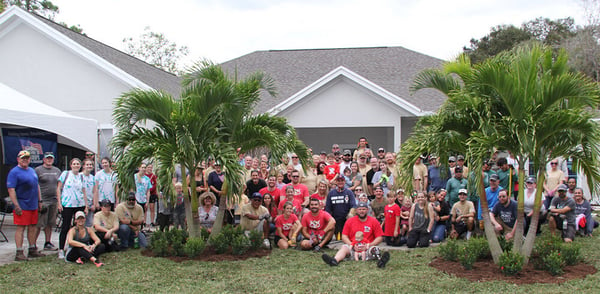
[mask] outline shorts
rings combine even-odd
[[[136,201],[136,203],[142,207],[144,213],[146,213],[146,203],[141,203]],[[145,223],[145,220],[144,221]]]
[[[556,228],[562,231],[562,238],[565,239],[567,238],[573,240],[575,239],[575,232],[576,234],[575,225],[573,224],[567,224],[567,226],[566,231],[563,227],[563,223],[564,219],[557,215],[551,215],[550,217],[554,218],[556,224]]]
[[[13,213],[13,220],[15,225],[23,226],[36,225],[38,221],[38,211],[37,209],[35,210],[22,210],[22,212],[20,216],[15,213]]]
[[[453,223],[454,224],[454,228],[458,235],[459,236],[466,232],[467,232],[468,228],[464,221],[461,221]]]
[[[149,203],[157,203],[158,201],[158,195],[156,194],[151,194],[149,198]]]
[[[37,225],[38,228],[53,227],[57,226],[56,225],[56,221],[58,212],[57,209],[57,203],[44,203],[44,204],[47,208],[46,212],[44,213],[39,213]]]

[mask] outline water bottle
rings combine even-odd
[[[135,237],[134,242],[134,247],[135,249],[139,248],[139,237]]]
[[[565,220],[567,219],[563,220],[563,230],[565,230],[566,232],[567,228],[567,220]]]

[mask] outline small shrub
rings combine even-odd
[[[457,241],[453,239],[449,239],[446,243],[440,246],[439,247],[439,252],[443,259],[447,260],[448,261],[457,261],[458,257],[459,250],[458,241]]]
[[[209,240],[210,246],[214,249],[217,254],[222,254],[226,252],[229,249],[230,245],[230,241],[229,241],[227,236],[221,231],[220,233],[215,236],[212,236]]]
[[[200,232],[200,236],[203,240],[206,244],[206,242],[210,236],[210,232],[205,228],[202,228]]]
[[[157,255],[158,256],[168,256],[169,254],[169,245],[167,240],[163,238],[161,239],[154,239],[154,236],[153,236],[151,249],[153,253]]]
[[[236,236],[231,244],[232,250],[232,254],[237,255],[242,255],[247,252],[250,248],[250,242],[248,238],[243,234]]]
[[[258,231],[250,231],[248,238],[250,243],[249,247],[251,248],[249,249],[255,250],[259,249],[262,245],[263,237],[263,233]]]
[[[222,228],[220,234],[222,234],[226,240],[227,243],[231,244],[235,238],[239,235],[241,235],[244,233],[242,228],[241,227],[241,226],[234,227],[230,225],[227,225]]]
[[[178,243],[183,244],[185,243],[188,236],[187,231],[179,229],[173,229],[166,232],[165,235],[170,245],[172,245]]]
[[[546,270],[546,265],[543,259],[548,256],[553,252],[560,252],[563,243],[562,239],[558,236],[547,235],[537,239],[532,253],[531,262],[535,269],[542,270]]]
[[[556,251],[552,251],[549,255],[543,257],[543,263],[546,271],[550,272],[550,274],[554,275],[558,275],[563,273],[563,268],[565,263],[563,258],[560,253],[561,252]]]
[[[467,270],[471,270],[474,264],[478,257],[478,252],[472,251],[474,250],[469,250],[469,246],[465,246],[458,255],[458,259],[461,265]]]
[[[512,240],[508,241],[506,240],[504,236],[499,236],[498,239],[500,246],[503,252],[508,252],[512,250],[513,244]]]
[[[467,245],[467,250],[471,251],[475,254],[477,259],[482,259],[490,256],[491,255],[488,242],[485,238],[475,238],[475,237],[468,240]]]
[[[173,254],[177,256],[185,256],[185,244],[183,243],[173,243],[172,246]]]
[[[202,237],[198,238],[192,238],[188,239],[185,245],[184,251],[186,255],[192,258],[198,256],[203,253],[206,247],[206,243],[204,239]]]
[[[523,266],[524,260],[523,256],[519,253],[510,251],[511,252],[504,252],[500,255],[498,264],[503,274],[508,275],[515,275],[522,270]]]
[[[569,243],[563,243],[560,247],[560,252],[563,259],[565,263],[565,265],[574,265],[580,262],[581,261],[581,257],[580,250],[581,248],[579,244]]]
[[[150,249],[153,249],[155,246],[155,242],[162,240],[167,241],[165,235],[165,233],[161,231],[157,231],[153,233],[150,239],[149,245]],[[168,242],[167,243],[168,245]]]

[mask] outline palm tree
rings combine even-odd
[[[553,156],[573,157],[576,166],[588,175],[589,184],[597,189],[599,177],[598,146],[598,126],[590,120],[592,115],[589,110],[598,108],[599,99],[597,85],[582,75],[569,72],[566,63],[567,57],[563,51],[554,56],[551,49],[535,45],[531,47],[522,47],[487,60],[479,65],[471,66],[464,56],[455,62],[447,64],[443,70],[426,70],[418,76],[412,89],[433,88],[444,92],[449,98],[432,120],[428,119],[430,127],[434,132],[421,139],[419,152],[433,151],[443,154],[456,149],[456,145],[443,144],[451,142],[443,139],[450,133],[460,134],[468,149],[475,171],[481,167],[477,159],[482,157],[494,147],[503,150],[508,150],[515,154],[519,162],[518,228],[515,237],[515,249],[527,258],[531,255],[541,204],[541,188],[536,196],[532,221],[525,244],[522,248],[524,163],[527,158],[533,159],[540,188],[544,180],[545,165]],[[480,197],[487,237],[495,262],[499,252],[494,249],[496,243],[489,219],[485,194],[480,187]],[[476,174],[478,184],[480,175]]]
[[[116,100],[113,116],[116,126],[121,131],[116,134],[111,143],[111,149],[117,162],[117,169],[124,192],[135,187],[131,175],[134,169],[144,160],[151,158],[157,161],[159,168],[157,174],[161,189],[166,196],[173,197],[171,181],[175,164],[180,164],[183,182],[183,186],[187,187],[185,174],[187,170],[194,170],[198,162],[212,158],[221,162],[223,169],[227,174],[225,184],[226,197],[222,197],[217,221],[212,233],[218,233],[223,219],[227,200],[233,200],[235,195],[240,195],[242,187],[242,167],[238,164],[236,147],[240,147],[244,151],[263,146],[269,147],[275,157],[290,151],[296,152],[305,164],[307,160],[307,148],[297,137],[294,129],[288,125],[285,119],[264,114],[252,115],[252,110],[259,99],[261,90],[267,90],[271,95],[275,93],[270,79],[259,73],[252,74],[242,80],[232,80],[220,67],[209,62],[201,62],[184,77],[181,99],[177,99],[163,92],[151,90],[135,90],[125,93]],[[191,197],[189,189],[184,189],[186,205],[186,217],[190,236],[200,236],[199,221],[197,213],[198,199]],[[195,191],[195,182],[191,181],[191,190]]]

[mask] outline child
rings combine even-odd
[[[344,188],[349,189],[353,186],[351,175],[351,169],[348,167],[346,167],[343,172],[343,173],[345,180],[345,184]]]
[[[177,199],[176,204],[173,210],[173,220],[175,229],[180,228],[183,230],[186,230],[185,215],[185,208],[183,190],[182,183],[178,181],[175,185],[175,190]]]
[[[409,217],[412,204],[411,198],[410,197],[406,197],[403,202],[403,206],[400,208],[401,212],[400,219],[401,217],[401,224],[400,222],[401,227],[400,234],[401,236],[405,237],[408,231]]]
[[[405,197],[403,189],[398,189],[397,191],[397,195],[395,203],[396,203],[399,208],[403,206],[403,202]]]
[[[385,206],[384,214],[385,214],[384,222],[382,224],[384,231],[384,238],[387,245],[392,246],[400,246],[400,238],[398,238],[399,232],[400,219],[401,211],[399,206],[395,204],[396,197],[394,193],[390,192],[387,197],[388,201],[388,205]]]
[[[159,198],[159,205],[158,220],[160,231],[165,231],[163,230],[168,229],[171,223],[171,216],[173,208],[173,204],[171,200],[171,197],[165,197],[161,191],[158,196]]]
[[[362,242],[364,237],[362,231],[357,231],[355,235],[355,241],[353,242],[352,247],[354,251],[354,258],[357,262],[358,261],[362,259],[364,262],[366,259],[366,244]]]

